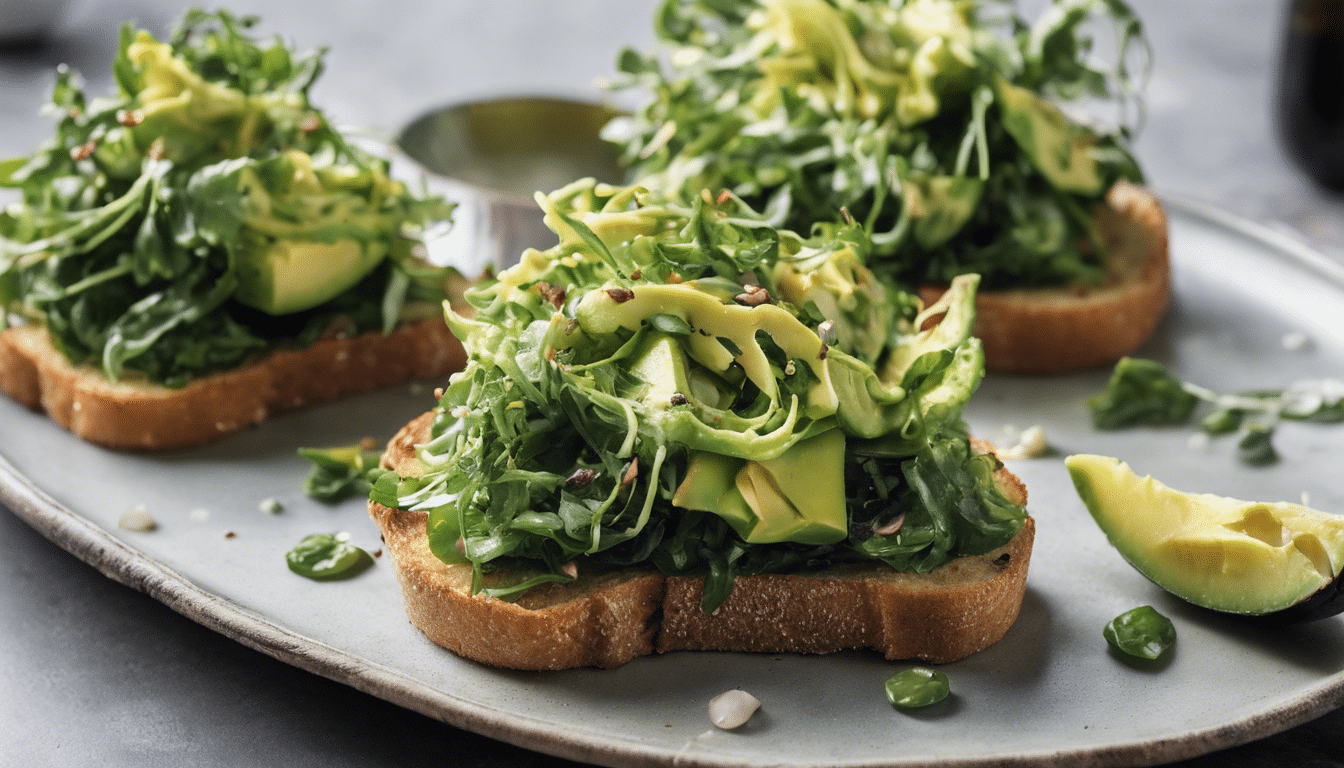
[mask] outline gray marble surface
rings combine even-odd
[[[336,766],[453,765],[544,765],[558,761],[466,733],[277,662],[204,629],[147,597],[113,583],[50,543],[9,513],[0,518],[0,764],[25,766],[242,765]],[[329,44],[328,70],[314,97],[339,120],[389,134],[427,107],[488,94],[597,95],[591,82],[606,73],[622,45],[648,46],[651,0],[478,0],[266,3],[250,0],[231,4],[238,10],[264,13],[268,29],[281,31],[304,47]],[[1283,8],[1266,0],[1133,0],[1152,42],[1154,63],[1148,90],[1148,120],[1136,148],[1154,186],[1161,193],[1196,198],[1290,231],[1344,262],[1344,202],[1315,188],[1288,163],[1274,139],[1273,98]],[[105,87],[119,20],[136,17],[147,28],[163,30],[185,5],[177,2],[72,2],[54,32],[41,43],[0,45],[0,158],[27,152],[46,136],[50,124],[39,116],[56,63],[66,62],[85,73],[95,91]],[[1343,709],[1279,735],[1180,765],[1344,766]]]

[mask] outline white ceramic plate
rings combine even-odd
[[[357,544],[377,549],[377,532],[357,500],[330,508],[304,498],[300,486],[307,468],[294,449],[385,436],[431,403],[430,386],[406,387],[286,417],[206,447],[155,456],[116,454],[81,443],[37,415],[0,401],[0,498],[26,521],[111,577],[145,591],[200,623],[288,662],[461,727],[544,752],[609,765],[817,766],[1137,764],[1179,759],[1262,737],[1325,713],[1344,693],[1344,618],[1279,630],[1260,629],[1184,606],[1138,576],[1110,548],[1075,496],[1059,456],[1084,451],[1116,455],[1182,489],[1269,500],[1298,499],[1304,491],[1319,509],[1344,510],[1338,459],[1344,452],[1344,426],[1289,424],[1279,430],[1280,464],[1256,470],[1237,463],[1230,438],[1192,448],[1189,427],[1100,433],[1090,428],[1084,400],[1102,387],[1108,372],[1052,379],[989,377],[966,415],[975,432],[994,440],[1008,426],[1043,425],[1057,454],[1010,464],[1027,482],[1039,532],[1021,617],[1002,643],[946,669],[955,693],[947,703],[914,716],[893,710],[884,699],[882,681],[905,666],[859,652],[820,657],[695,653],[643,658],[614,671],[579,670],[545,674],[498,671],[463,661],[429,643],[406,623],[393,573],[385,561],[351,582],[313,583],[288,573],[282,555],[306,533],[346,530]],[[1172,203],[1172,241],[1178,301],[1144,355],[1165,361],[1187,379],[1223,390],[1282,386],[1295,378],[1338,376],[1344,371],[1344,270],[1288,238],[1195,205]],[[1176,621],[1179,638],[1170,660],[1156,668],[1138,669],[1109,654],[1100,629],[1116,613],[1150,603]],[[710,697],[735,686],[757,695],[764,710],[735,733],[712,730],[704,710]],[[150,534],[120,530],[116,521],[134,504],[145,504],[161,526]],[[279,515],[263,514],[257,504],[270,496],[285,504]],[[1280,341],[1291,332],[1311,339],[1301,349],[1287,349]]]

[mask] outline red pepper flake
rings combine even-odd
[[[744,287],[744,293],[735,296],[734,300],[739,304],[744,306],[753,307],[772,302],[772,298],[768,291],[764,288],[754,285],[748,285]]]
[[[70,158],[76,162],[84,160],[91,156],[95,151],[97,146],[94,140],[89,141],[70,150]]]
[[[546,359],[551,362],[554,362],[556,353],[556,350],[552,347],[548,347],[546,351]]]
[[[626,486],[636,479],[639,471],[638,464],[638,458],[635,456],[627,466],[621,482],[622,487]]]
[[[578,489],[589,485],[596,476],[596,471],[586,468],[579,468],[564,481],[566,487],[572,489]]]
[[[823,360],[826,359],[829,347],[824,343],[821,346],[819,354],[819,359]]]
[[[632,280],[637,280],[642,279],[642,270],[637,269],[630,276]]]
[[[231,539],[235,538],[237,534],[233,531],[229,531],[224,534],[226,539]]]
[[[626,288],[611,288],[606,290],[607,295],[614,301],[619,304],[634,299],[634,294],[633,290]]]
[[[379,549],[375,550],[372,554],[374,558],[380,558],[383,554],[383,549],[379,548]]]
[[[534,287],[543,298],[548,301],[558,310],[562,309],[566,299],[566,293],[564,289],[560,287],[552,285],[546,282],[537,282]]]
[[[134,127],[143,123],[145,116],[143,110],[118,110],[116,117],[118,123],[127,127]]]
[[[722,205],[732,199],[732,195],[729,190],[723,189],[716,198],[716,204]]]
[[[309,113],[303,118],[298,127],[303,132],[308,133],[316,130],[322,127],[322,119],[315,113]]]
[[[679,275],[675,273],[670,273],[667,278],[667,283],[672,285],[679,284],[683,283],[683,278]]]

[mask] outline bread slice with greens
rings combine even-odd
[[[993,455],[974,446],[959,416],[984,373],[979,342],[968,335],[974,316],[975,278],[959,278],[939,303],[925,308],[865,267],[867,241],[858,226],[822,226],[809,239],[769,226],[732,195],[698,198],[691,207],[663,201],[639,188],[612,188],[584,180],[539,200],[560,242],[551,251],[527,251],[518,265],[466,293],[474,318],[449,313],[449,322],[468,350],[467,367],[453,377],[436,410],[411,425],[390,445],[384,463],[395,470],[379,479],[371,494],[371,512],[385,530],[414,622],[437,640],[471,657],[506,666],[612,665],[649,650],[708,647],[819,652],[873,644],[885,652],[947,661],[1001,638],[1017,613],[1032,537],[1023,488],[1010,481]],[[799,629],[819,622],[831,593],[855,606],[832,635],[806,639],[770,630],[764,603],[801,611]],[[621,639],[610,649],[559,654],[582,634]],[[557,649],[521,660],[493,654],[515,633],[518,644]],[[451,637],[489,636],[488,650]]]
[[[815,222],[848,220],[861,224],[874,242],[869,267],[933,301],[958,275],[977,274],[982,278],[976,335],[983,339],[989,370],[1054,374],[1113,361],[1145,340],[1163,315],[1169,293],[1165,222],[1152,197],[1135,188],[1144,178],[1129,147],[1139,117],[1137,77],[1146,50],[1139,20],[1124,3],[1053,0],[1033,19],[1022,16],[1018,4],[928,0],[910,3],[757,1],[738,3],[668,2],[661,8],[656,25],[664,50],[649,54],[626,50],[620,58],[618,83],[647,97],[640,112],[611,124],[633,181],[684,200],[728,189],[781,226],[805,233]],[[1115,31],[1114,65],[1108,66],[1090,44],[1097,28]],[[1072,117],[1087,112],[1112,124]]]
[[[301,403],[318,402],[412,375],[443,375],[463,353],[437,321],[437,307],[448,295],[450,271],[428,263],[423,240],[451,211],[441,200],[416,196],[388,176],[388,163],[351,143],[309,101],[308,92],[322,68],[321,53],[298,55],[280,41],[252,37],[256,18],[191,10],[166,42],[126,24],[113,63],[117,91],[105,99],[88,99],[73,71],[58,71],[50,109],[58,118],[53,137],[29,156],[0,161],[0,186],[20,189],[23,200],[0,213],[0,329],[0,387],[25,404],[43,408],[82,437],[115,447],[160,448],[214,437]],[[423,358],[403,362],[403,352]]]

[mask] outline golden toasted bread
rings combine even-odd
[[[1088,287],[981,290],[976,297],[977,317],[972,333],[984,343],[987,370],[1010,373],[1051,374],[1082,370],[1110,363],[1138,348],[1153,334],[1171,299],[1167,220],[1160,204],[1147,189],[1122,181],[1108,192],[1106,205],[1097,210],[1097,226],[1106,244],[1105,262],[1108,278],[1102,285]],[[946,287],[924,286],[919,292],[926,305],[936,301]]]
[[[401,584],[410,621],[436,643],[464,657],[493,666],[532,670],[554,670],[581,666],[616,667],[642,655],[678,650],[826,653],[851,648],[872,648],[890,658],[956,661],[999,641],[1016,619],[1023,598],[1035,527],[1029,516],[1021,532],[1005,546],[984,555],[960,558],[924,574],[899,572],[882,563],[851,565],[819,572],[737,577],[728,600],[710,615],[700,609],[703,578],[667,577],[651,569],[582,569],[572,583],[542,585],[527,591],[515,602],[471,594],[472,566],[444,564],[430,552],[426,533],[427,513],[392,509],[370,501],[370,513],[380,528]],[[388,444],[382,465],[406,477],[423,472],[413,448],[427,439],[433,414],[425,414],[408,424]],[[1015,503],[1026,504],[1026,490],[1015,476],[1001,468],[995,483]]]
[[[442,376],[462,368],[465,352],[440,317],[403,324],[389,334],[369,333],[351,337],[329,336],[304,349],[277,349],[240,368],[202,377],[176,389],[140,381],[111,382],[93,366],[74,366],[52,344],[46,331],[39,326],[20,326],[0,331],[0,389],[25,406],[46,411],[52,419],[83,439],[116,449],[161,450],[205,442],[254,424],[276,414],[415,379]]]

